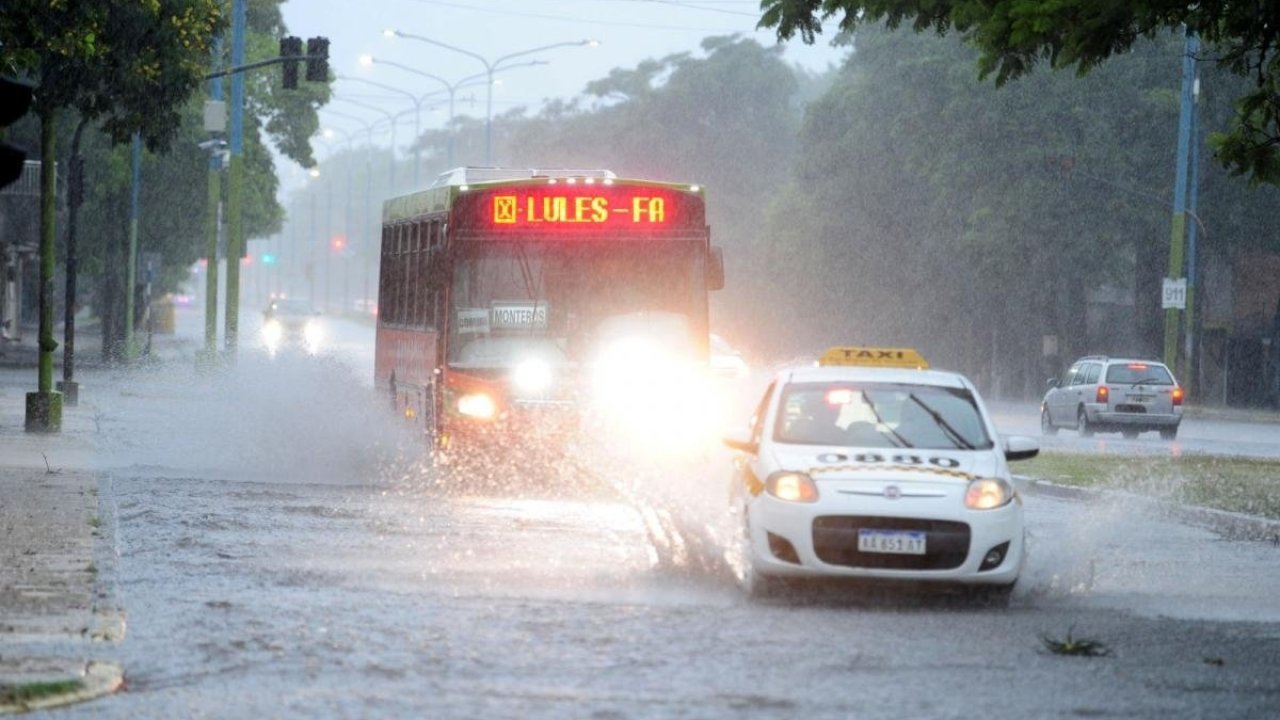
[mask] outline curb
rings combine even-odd
[[[1109,495],[1149,504],[1182,521],[1205,527],[1231,540],[1267,541],[1280,545],[1280,520],[1199,506],[1177,504],[1170,501],[1114,490],[1078,487],[1041,479],[1026,478],[1029,494],[1033,494],[1078,501],[1097,501]]]
[[[20,713],[34,710],[54,708],[90,700],[114,693],[124,686],[124,674],[121,666],[113,662],[92,660],[68,662],[64,660],[53,660],[43,667],[38,667],[39,659],[28,659],[23,661],[37,665],[30,684],[72,681],[77,687],[63,692],[56,692],[29,700],[6,699],[9,692],[21,689],[21,685],[9,687],[0,685],[0,715]]]

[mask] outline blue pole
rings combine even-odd
[[[243,224],[243,123],[244,101],[244,72],[237,72],[232,75],[229,138],[231,161],[228,182],[227,215],[228,223],[225,334],[226,353],[233,361],[238,345],[238,321],[240,301],[240,263],[245,243]],[[233,0],[232,36],[232,67],[239,67],[245,63],[246,25],[246,0]]]
[[[1195,56],[1198,50],[1198,38],[1188,29],[1184,49],[1182,88],[1179,121],[1170,252],[1168,270],[1168,278],[1176,280],[1184,275],[1184,259],[1183,255],[1186,225],[1186,196],[1195,68]],[[1180,310],[1171,307],[1166,310],[1163,357],[1165,364],[1174,367],[1177,359]]]
[[[1190,171],[1188,208],[1192,221],[1187,228],[1187,297],[1185,329],[1185,346],[1184,350],[1188,370],[1184,379],[1193,391],[1198,389],[1198,365],[1195,352],[1197,336],[1196,320],[1197,242],[1200,223],[1198,212],[1198,191],[1200,156],[1198,96],[1199,92],[1197,77],[1193,90],[1191,121]]]

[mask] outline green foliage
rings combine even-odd
[[[1129,352],[1152,353],[1148,327],[1160,309],[1141,301],[1166,268],[1178,100],[1170,76],[1181,48],[1181,38],[1168,33],[1079,80],[1042,72],[999,90],[971,76],[976,52],[955,38],[896,33],[871,25],[858,31],[855,53],[825,95],[808,107],[794,163],[792,187],[777,198],[764,235],[771,245],[768,267],[777,275],[793,278],[778,301],[787,316],[812,320],[783,327],[791,344],[820,347],[834,336],[868,344],[912,344],[947,367],[965,371],[986,384],[1002,377],[1004,391],[1034,394],[1047,374],[1038,364],[1042,334],[1059,335],[1063,356],[1107,349],[1085,346],[1086,293],[1107,286],[1139,302],[1115,327]],[[1263,215],[1280,211],[1279,192],[1252,190],[1220,171],[1204,171],[1201,213],[1219,255],[1273,238]],[[1230,117],[1230,74],[1206,73],[1216,90],[1205,99],[1204,124],[1212,130]]]
[[[782,40],[798,34],[811,44],[827,19],[836,18],[839,30],[846,33],[883,23],[893,29],[908,21],[916,32],[931,30],[940,35],[955,30],[981,51],[976,63],[983,78],[993,75],[997,86],[1029,74],[1041,61],[1056,69],[1074,67],[1079,76],[1087,73],[1113,58],[1128,54],[1143,40],[1157,39],[1167,32],[1184,29],[1197,34],[1210,50],[1202,56],[1237,76],[1251,78],[1251,86],[1240,88],[1234,123],[1214,137],[1219,160],[1234,173],[1248,175],[1253,183],[1280,184],[1280,3],[1225,0],[1177,5],[1155,1],[1118,3],[1109,0],[794,0],[763,0],[761,26],[774,27]]]
[[[165,149],[177,133],[182,105],[199,84],[208,56],[212,35],[223,25],[220,3],[215,0],[151,0],[147,2],[96,3],[13,0],[0,17],[0,68],[29,78],[36,83],[36,111],[72,108],[96,121],[119,143],[139,130],[152,150]]]

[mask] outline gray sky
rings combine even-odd
[[[537,59],[549,64],[497,73],[502,83],[494,87],[494,115],[519,105],[535,111],[545,99],[578,96],[589,81],[606,76],[614,67],[633,67],[643,60],[680,52],[700,53],[699,43],[706,36],[740,33],[769,46],[776,42],[772,32],[754,30],[759,15],[758,0],[370,0],[293,0],[282,7],[289,33],[305,38],[320,35],[331,38],[331,68],[339,75],[362,77],[420,95],[443,87],[439,83],[387,65],[363,66],[358,60],[364,53],[437,75],[451,82],[485,71],[484,63],[467,55],[414,40],[384,37],[383,29],[393,28],[439,41],[475,53],[492,62],[505,55],[545,45],[589,39],[600,41],[598,47],[563,47],[513,59],[512,64]],[[414,107],[408,97],[361,83],[338,79],[334,86],[337,94],[398,112]],[[813,47],[794,39],[787,45],[786,58],[807,68],[822,69],[841,60],[844,50],[828,47],[829,38],[821,36]],[[457,113],[484,117],[484,86],[458,91]],[[422,112],[422,129],[443,125],[447,112]],[[375,120],[380,114],[337,102],[333,109]],[[409,115],[401,122],[398,141],[402,148],[412,134],[413,117]],[[359,123],[322,116],[322,122],[354,132]],[[316,143],[317,156],[324,157],[324,143]],[[282,167],[286,177],[297,170]]]

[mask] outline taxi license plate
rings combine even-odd
[[[926,551],[926,533],[922,531],[901,531],[860,529],[858,535],[858,551],[863,552],[920,555],[924,555]]]

